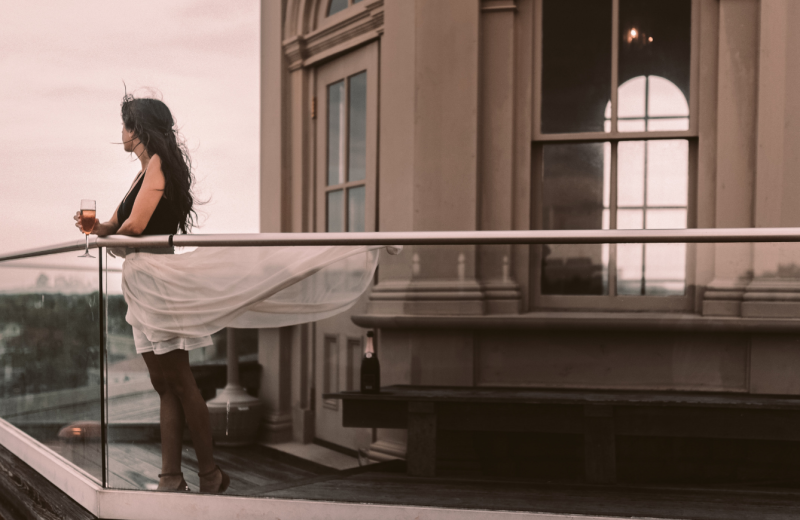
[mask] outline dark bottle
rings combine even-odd
[[[361,366],[360,388],[362,393],[380,393],[380,365],[373,344],[374,333],[370,330],[367,334],[366,344]]]

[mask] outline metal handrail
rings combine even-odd
[[[390,232],[354,233],[278,233],[155,235],[143,237],[134,237],[115,235],[100,238],[90,237],[90,248],[105,247],[131,247],[144,248],[169,246],[171,236],[174,246],[224,246],[231,247],[276,246],[345,245],[482,245],[523,244],[592,244],[615,243],[722,243],[773,242],[800,242],[800,228],[702,228],[696,229],[662,230],[557,230]],[[0,262],[79,250],[85,247],[83,239],[44,247],[31,249],[0,255]]]

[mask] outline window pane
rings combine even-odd
[[[647,81],[645,75],[632,79],[620,85],[618,91],[618,118],[644,118],[646,113],[646,91]]]
[[[647,129],[649,131],[685,131],[689,129],[689,117],[684,118],[671,118],[655,119],[651,118],[648,120]],[[623,130],[627,132],[632,130]]]
[[[604,131],[604,110],[610,97],[611,43],[611,0],[545,0],[543,7],[543,54],[542,73],[541,130],[545,133]]]
[[[343,190],[335,190],[337,191],[332,191],[327,194],[327,227],[326,231],[331,232],[344,232],[344,227],[343,216],[344,211],[343,204]]]
[[[347,378],[347,385],[346,390],[352,391],[356,391],[360,389],[360,368],[363,348],[361,339],[354,339],[350,338],[347,342],[348,348],[348,357]]]
[[[617,229],[644,229],[644,212],[640,209],[620,209],[617,213]]]
[[[652,296],[683,295],[685,291],[686,249],[686,244],[645,244],[645,294]]]
[[[366,132],[367,80],[366,71],[350,77],[349,106],[349,158],[348,181],[356,181],[365,179],[366,173]]]
[[[601,229],[608,226],[608,213],[604,211],[604,193],[608,193],[608,179],[605,155],[609,153],[610,147],[608,143],[551,144],[544,147],[542,213],[543,229]],[[608,261],[607,248],[599,244],[567,245],[547,245],[543,248],[542,269],[542,294],[607,294],[606,280]]]
[[[326,335],[323,344],[323,393],[331,393],[339,391],[339,349],[338,338],[335,336],[330,336]],[[326,408],[338,410],[338,400],[324,400],[322,405]]]
[[[359,187],[348,189],[348,232],[361,232],[365,231],[365,189],[364,185]]]
[[[618,132],[641,132],[646,131],[646,124],[644,119],[632,119],[626,120],[618,120]]]
[[[328,149],[327,153],[328,167],[328,175],[327,177],[328,185],[336,185],[344,182],[343,174],[344,170],[343,136],[344,120],[342,116],[344,111],[344,80],[328,85]]]
[[[646,219],[646,229],[685,229],[687,224],[687,209],[648,209]]]
[[[622,117],[663,116],[688,116],[690,75],[691,17],[691,0],[620,0],[620,34],[618,83],[619,105],[618,115]],[[645,108],[646,114],[640,113]]]
[[[647,206],[676,206],[685,207],[688,203],[688,176],[689,148],[687,140],[660,140],[647,142]]]
[[[644,205],[645,173],[645,141],[640,141],[619,142],[617,159],[618,173],[618,203],[619,207],[630,206],[640,206]]]
[[[689,108],[685,97],[678,87],[666,79],[656,76],[639,76],[621,84],[618,91],[619,115],[618,128],[620,132],[641,131],[674,130],[689,130]]]
[[[348,0],[330,0],[329,8],[327,15],[329,16],[343,10],[348,7]]]
[[[643,244],[617,244],[617,295],[642,295],[643,258]]]

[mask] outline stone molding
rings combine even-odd
[[[293,427],[292,414],[282,412],[268,411],[264,416],[261,428],[261,433],[260,438],[262,442],[271,443],[292,441],[293,435]]]
[[[472,316],[464,315],[445,315],[371,314],[354,315],[351,320],[357,325],[364,328],[405,329],[475,330],[530,331],[534,330],[549,331],[572,331],[647,332],[738,333],[750,334],[777,333],[800,334],[800,320],[788,318],[707,317],[694,314],[623,312],[575,312],[553,311],[518,314]]]
[[[363,8],[351,16],[331,25],[320,28],[303,35],[297,35],[284,41],[283,46],[287,61],[289,70],[294,71],[332,57],[372,40],[379,38],[383,31],[384,17],[383,0],[376,0],[372,2],[365,2]]]
[[[483,283],[483,289],[487,305],[487,314],[519,314],[521,307],[521,301],[522,295],[521,290],[518,284],[509,280],[505,281],[501,280],[496,282],[487,282]]]
[[[746,279],[738,279],[736,280],[713,280],[707,287],[703,295],[702,310],[702,316],[721,316],[736,317],[741,316],[741,306],[745,292],[750,280]]]
[[[409,281],[393,280],[381,281],[370,294],[368,312],[372,314],[382,314],[393,313],[415,315],[474,315],[519,313],[521,298],[521,291],[517,283],[509,280],[499,280],[482,283],[474,279],[459,280],[413,280]]]
[[[769,319],[800,318],[800,279],[787,277],[768,276],[766,277],[757,277],[751,280],[721,281],[713,281],[708,287],[703,296],[703,316],[720,316]]]
[[[741,308],[741,316],[751,318],[800,318],[800,279],[794,278],[762,277],[754,279],[748,286],[743,296]]]

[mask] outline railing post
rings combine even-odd
[[[97,247],[99,273],[98,296],[99,357],[100,399],[100,419],[101,484],[103,488],[107,488],[108,483],[107,474],[107,414],[106,369],[105,362],[106,358],[105,331],[105,314],[106,310],[105,305],[104,290],[103,247]]]

